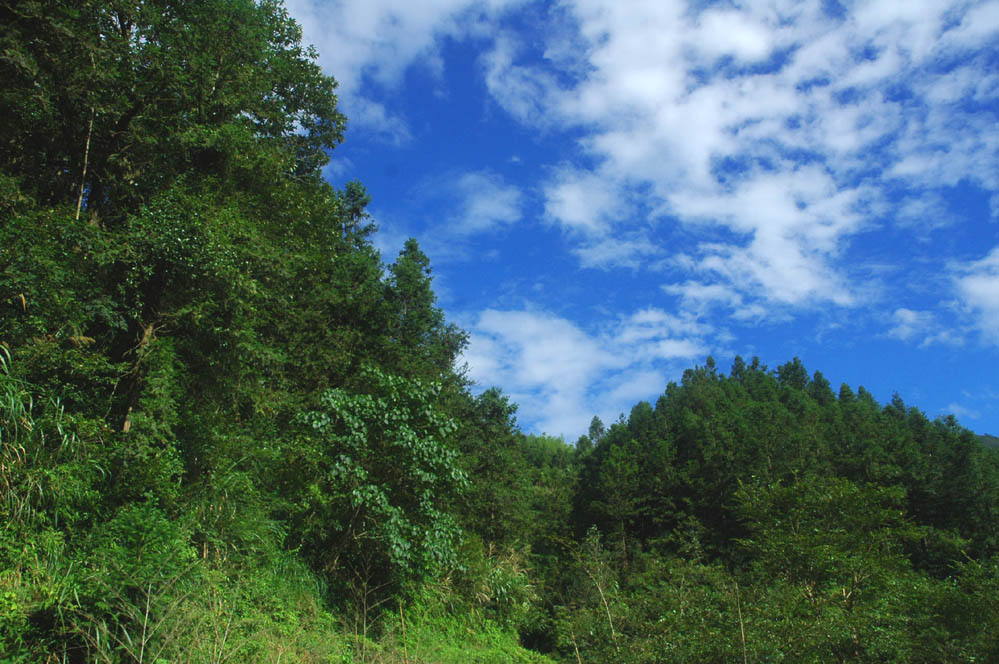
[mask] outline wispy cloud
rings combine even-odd
[[[338,79],[342,106],[352,123],[382,135],[388,142],[401,143],[411,140],[411,131],[404,115],[391,105],[392,93],[400,84],[407,70],[415,64],[438,76],[442,65],[439,53],[440,39],[447,36],[464,37],[483,29],[484,23],[511,7],[524,4],[524,0],[422,0],[418,2],[395,0],[367,0],[360,2],[337,0],[286,0],[287,9],[303,27],[305,41],[317,47],[323,68]]]
[[[323,177],[329,181],[337,183],[342,182],[345,176],[349,174],[354,168],[353,162],[348,158],[334,157],[323,170]]]
[[[484,255],[476,242],[512,227],[524,217],[525,193],[494,171],[486,169],[459,173],[451,172],[430,176],[407,192],[407,199],[412,202],[410,214],[405,219],[395,218],[382,219],[382,232],[394,237],[387,241],[393,241],[399,236],[416,237],[423,248],[435,262],[482,260]]]
[[[970,316],[982,339],[987,344],[999,346],[999,245],[981,259],[965,266],[955,266],[954,271],[955,287],[963,307]]]
[[[627,267],[638,268],[644,264],[650,256],[661,254],[663,250],[643,233],[633,234],[631,238],[599,237],[595,238],[588,243],[582,244],[576,247],[573,252],[577,256],[582,267],[593,268]]]
[[[922,338],[924,342],[937,332],[937,325],[934,314],[927,311],[917,311],[906,308],[897,308],[892,315],[892,326],[888,332],[888,336],[904,341]]]
[[[507,183],[501,176],[489,171],[477,171],[463,174],[457,179],[454,189],[454,193],[457,199],[457,212],[451,223],[451,233],[462,235],[468,235],[482,233],[508,226],[522,218],[523,195],[519,188]]]
[[[509,94],[494,95],[495,102],[503,109],[522,122],[535,126],[546,126],[550,117],[548,113],[549,94],[557,91],[558,85],[555,75],[515,63],[515,58],[523,45],[509,34],[501,33],[495,37],[493,48],[481,58],[484,70],[485,82],[490,90],[501,90]]]
[[[966,420],[970,419],[974,420],[980,418],[980,413],[976,410],[965,407],[957,403],[951,403],[946,407],[946,412],[954,415],[962,420]]]
[[[545,212],[549,217],[585,238],[606,237],[612,229],[613,220],[627,218],[631,212],[627,200],[613,180],[607,179],[600,174],[566,166],[558,170],[545,187]]]
[[[885,336],[907,342],[915,344],[924,349],[936,345],[956,347],[964,345],[967,341],[967,331],[956,326],[945,325],[937,314],[931,311],[919,310],[914,310],[902,307],[895,310],[891,317],[891,325]]]

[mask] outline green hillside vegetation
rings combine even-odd
[[[436,306],[428,258],[412,239],[389,264],[376,252],[362,184],[333,189],[320,174],[345,130],[332,79],[322,73],[281,3],[269,0],[0,2],[0,400],[0,663],[396,662],[938,662],[999,661],[999,457],[952,417],[932,421],[897,397],[883,406],[862,388],[833,387],[795,359],[773,370],[738,358],[726,375],[710,359],[607,428],[598,419],[577,443],[519,432],[515,406],[497,389],[473,392],[459,362],[468,337]]]

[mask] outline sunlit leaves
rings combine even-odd
[[[441,387],[414,379],[389,375],[374,367],[366,367],[361,375],[365,391],[327,390],[321,399],[321,408],[301,415],[309,451],[309,458],[304,458],[307,486],[303,487],[310,496],[300,516],[306,524],[329,519],[338,525],[325,534],[318,527],[301,534],[303,544],[325,559],[327,565],[344,555],[346,565],[373,564],[401,577],[423,574],[456,565],[457,524],[447,511],[450,504],[467,485],[467,478],[449,441],[457,425],[441,411],[438,401]]]

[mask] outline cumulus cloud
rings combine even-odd
[[[469,346],[463,359],[468,363],[470,377],[487,385],[497,383],[505,386],[515,400],[522,404],[520,418],[523,424],[534,424],[535,430],[556,435],[580,431],[586,420],[587,389],[607,370],[624,368],[622,360],[603,347],[598,339],[587,334],[568,320],[544,312],[487,310],[482,312],[472,330]]]
[[[706,241],[686,249],[697,284],[722,288],[712,302],[729,304],[737,317],[758,304],[855,306],[864,296],[842,255],[854,237],[898,209],[901,218],[931,204],[939,187],[965,182],[990,190],[999,189],[999,133],[993,116],[999,76],[983,59],[996,39],[996,4],[867,2],[837,14],[825,2],[740,2],[738,9],[701,8],[680,0],[645,3],[610,3],[597,0],[567,0],[559,5],[574,26],[575,38],[568,41],[561,32],[545,54],[559,57],[531,58],[506,39],[486,58],[487,84],[498,103],[523,122],[581,130],[579,163],[561,165],[544,187],[547,215],[566,229],[583,266],[634,266],[659,254],[649,244],[633,244],[635,224],[730,231],[724,242]],[[631,192],[639,188],[650,212],[637,220]],[[689,275],[674,286],[692,283]]]
[[[640,399],[651,399],[665,388],[668,374],[678,366],[705,356],[710,350],[705,338],[713,330],[694,318],[674,315],[655,308],[647,308],[636,312],[596,331],[587,331],[567,319],[548,312],[528,309],[508,311],[492,310],[483,311],[472,324],[469,347],[463,359],[469,365],[469,377],[484,384],[501,384],[521,406],[520,421],[533,430],[572,438],[584,432],[594,413],[610,422]]]
[[[697,17],[698,33],[694,42],[701,53],[716,57],[730,55],[740,60],[749,62],[756,61],[766,57],[774,46],[773,31],[749,15],[733,10],[718,10],[710,9],[703,12]]]

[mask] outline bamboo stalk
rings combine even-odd
[[[81,210],[87,171],[88,166],[89,150],[92,134],[95,115],[95,109],[92,105],[87,135],[80,183],[78,199],[76,209],[75,220],[79,220]]]
[[[75,220],[79,220],[85,186],[88,164],[90,147],[96,110],[94,105],[90,106],[90,116],[85,147],[78,198],[75,217]],[[96,82],[96,64],[92,50],[89,55],[94,76]]]
[[[574,649],[575,656],[578,664],[582,664],[582,662],[579,651],[574,632],[574,631],[570,623],[570,635]]]
[[[402,603],[401,598],[399,601],[399,612],[401,628],[403,646],[404,652],[404,663],[409,664],[407,643],[406,640],[405,624]]]
[[[736,582],[735,586],[737,603],[737,609],[741,635],[741,640],[744,664],[748,664],[748,658],[746,646],[746,639],[744,623],[741,611],[741,601],[738,583]]]

